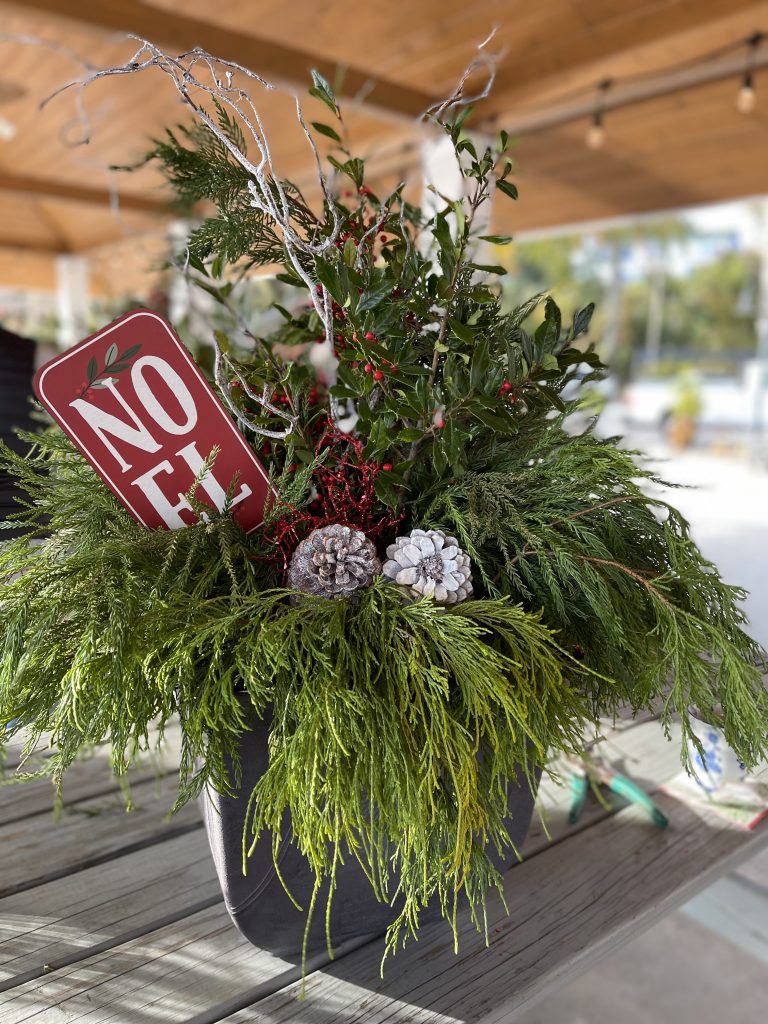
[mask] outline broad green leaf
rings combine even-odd
[[[501,179],[496,182],[496,188],[511,198],[516,200],[518,197],[518,188],[513,184]]]
[[[112,343],[107,350],[105,357],[105,368],[109,368],[111,364],[117,360],[118,352],[118,346],[114,343]]]
[[[375,287],[363,293],[358,302],[357,307],[358,313],[376,308],[391,292],[393,284],[389,281],[384,281]]]
[[[513,237],[506,235],[483,235],[478,237],[479,239],[497,245],[507,245],[513,242]]]
[[[505,275],[507,272],[506,268],[499,265],[489,265],[473,263],[468,264],[471,268],[481,272],[501,276]]]
[[[331,266],[323,260],[318,259],[316,262],[316,275],[319,282],[324,285],[336,302],[342,305],[347,297],[343,292],[339,275],[336,269]]]
[[[476,331],[471,327],[454,318],[449,318],[448,324],[454,335],[467,344],[471,344],[474,342]]]
[[[409,443],[420,440],[424,435],[424,431],[414,427],[404,428],[397,437],[398,442]]]
[[[98,375],[98,365],[95,357],[91,357],[87,365],[86,375],[89,383],[92,383]]]
[[[466,119],[470,116],[475,107],[471,104],[464,107],[460,112],[453,123],[452,128],[456,131],[460,130]]]
[[[321,122],[312,121],[311,123],[316,132],[331,139],[340,144],[342,140],[338,133],[330,126]]]
[[[323,75],[314,68],[311,72],[314,85],[309,91],[309,94],[319,99],[329,107],[334,113],[338,115],[338,105],[333,92],[329,84]]]
[[[588,330],[595,306],[593,302],[585,307],[574,314],[572,329],[571,334],[571,338],[576,338]]]
[[[357,249],[352,238],[348,238],[343,245],[342,256],[345,265],[349,268],[353,267],[357,256]]]

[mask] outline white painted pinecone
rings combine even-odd
[[[449,604],[458,603],[473,594],[470,558],[459,548],[457,539],[437,530],[424,531],[415,528],[408,537],[398,537],[395,542],[387,548],[387,557],[382,570],[385,577],[400,585],[407,587],[416,596],[432,596],[436,601]]]
[[[381,566],[374,545],[362,532],[340,524],[334,524],[314,530],[297,547],[292,556],[288,572],[288,585],[293,589],[328,597],[340,597],[371,584],[374,577],[380,574]]]

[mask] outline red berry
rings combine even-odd
[[[288,467],[288,472],[291,473],[295,473],[298,469],[299,467],[297,463],[291,463]]]
[[[383,380],[385,375],[381,370],[376,370],[373,374],[373,380],[379,381]]]
[[[315,338],[315,343],[318,344],[323,344],[325,341],[325,337],[321,336],[319,336]]]
[[[384,463],[381,467],[382,470],[387,472],[392,470],[393,468],[393,464],[389,463]]]
[[[391,374],[396,374],[398,371],[398,366],[394,364],[390,364],[390,370]]]
[[[230,387],[234,389],[238,389],[242,388],[242,386],[239,380],[235,378],[230,381]]]
[[[387,236],[383,233],[381,233],[380,236],[380,240],[383,242],[385,242],[387,238]]]
[[[509,381],[504,381],[501,386],[501,392],[506,393],[512,390],[512,385]]]
[[[375,339],[375,335],[372,332],[368,331],[365,336],[366,341],[372,341]]]
[[[364,371],[365,373],[369,373],[373,372],[373,367],[371,363],[366,363],[364,366]]]
[[[262,453],[265,455],[269,455],[271,452],[271,446],[269,442],[266,442],[262,447]]]
[[[434,428],[436,429],[440,429],[444,428],[445,424],[444,420],[441,418],[435,420],[434,424]]]
[[[359,362],[358,360],[354,360],[351,363],[351,367],[356,370],[359,366]]]

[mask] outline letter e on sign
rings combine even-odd
[[[213,509],[223,510],[228,490],[235,484],[230,506],[234,517],[247,533],[260,526],[269,489],[266,472],[169,324],[162,316],[146,308],[132,311],[41,367],[33,384],[39,400],[121,502],[145,527],[174,529],[195,523],[198,518],[186,496],[214,449],[218,449],[212,468],[200,481],[194,497]]]

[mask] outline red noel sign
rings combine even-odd
[[[233,515],[247,533],[260,526],[269,489],[266,473],[169,324],[162,316],[146,308],[132,311],[43,366],[35,376],[34,389],[41,402],[125,507],[146,527],[176,529],[199,521],[186,496],[214,448],[218,449],[213,465],[196,488],[195,498],[222,512],[228,489],[237,479],[230,507]]]

